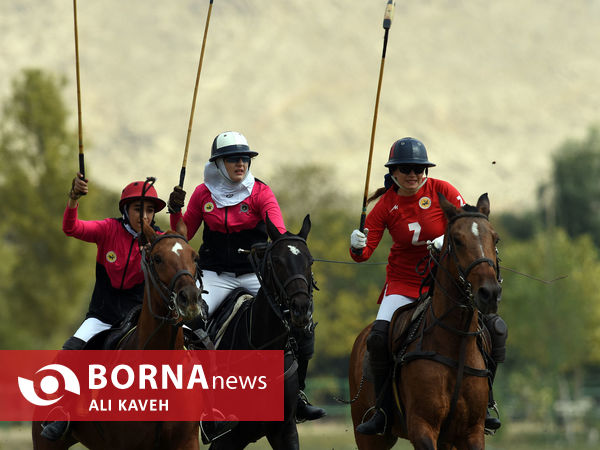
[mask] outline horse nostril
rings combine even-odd
[[[182,305],[187,305],[188,301],[188,297],[185,291],[181,290],[183,291],[179,291],[178,295],[179,301]]]
[[[487,304],[491,298],[492,296],[491,292],[490,291],[487,287],[480,287],[478,291],[478,297],[480,301]]]

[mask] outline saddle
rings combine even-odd
[[[215,348],[218,348],[225,333],[230,326],[237,326],[236,316],[241,312],[249,308],[254,297],[246,288],[237,288],[232,291],[228,295],[219,306],[208,323],[206,330],[207,334],[215,345]]]
[[[109,329],[103,331],[95,335],[88,341],[84,347],[84,350],[112,350],[116,349],[120,341],[130,332],[136,327],[140,314],[141,314],[142,304],[140,304],[133,307],[127,314],[122,321],[114,325]]]

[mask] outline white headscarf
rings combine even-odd
[[[223,158],[219,158],[215,161],[206,163],[204,173],[204,183],[209,190],[218,208],[222,208],[238,204],[250,196],[252,192],[255,180],[248,167],[245,178],[240,182],[235,183],[230,179],[224,164]]]

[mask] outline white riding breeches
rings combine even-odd
[[[86,342],[91,338],[100,332],[105,330],[111,328],[111,325],[103,322],[95,318],[91,317],[86,319],[81,325],[75,333],[74,337],[78,338]]]
[[[252,293],[252,295],[256,295],[260,287],[260,283],[257,277],[254,273],[250,273],[237,276],[233,273],[229,272],[223,272],[219,274],[216,272],[202,269],[202,277],[203,289],[209,292],[201,296],[208,305],[208,316],[211,318],[214,312],[232,290],[239,287],[243,287]]]
[[[397,294],[392,294],[390,295],[384,295],[377,314],[376,320],[382,320],[390,322],[392,318],[395,311],[399,308],[415,301],[417,299]]]

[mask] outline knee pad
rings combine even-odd
[[[389,360],[388,342],[389,322],[382,320],[376,320],[367,339],[366,345],[371,361],[383,362]]]
[[[492,343],[492,349],[491,356],[496,363],[505,362],[506,352],[506,342],[508,334],[508,328],[506,323],[498,314],[490,314],[485,316],[484,317],[484,322],[489,331]]]
[[[74,336],[71,336],[63,345],[62,349],[65,350],[81,350],[85,346],[86,342],[81,339]]]

